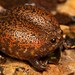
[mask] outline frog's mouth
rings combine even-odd
[[[54,51],[50,53],[43,57],[42,57],[39,59],[42,63],[47,64],[58,64],[61,56],[61,52],[60,47],[57,47]]]

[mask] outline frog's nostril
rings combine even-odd
[[[52,41],[50,42],[55,43],[56,42],[56,38],[54,38],[50,40]]]

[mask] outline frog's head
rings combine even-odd
[[[49,13],[48,15],[50,16],[46,17],[46,21],[50,21],[49,22],[48,24],[46,22],[46,26],[48,25],[47,30],[48,36],[48,42],[47,42],[49,46],[48,47],[49,52],[52,52],[56,49],[61,47],[63,40],[63,31],[62,31],[58,22],[55,17],[54,17]],[[46,28],[46,27],[45,27],[45,28]]]
[[[46,41],[44,45],[42,47],[42,51],[44,51],[43,54],[47,55],[51,53],[52,51],[53,53],[55,49],[60,48],[63,42],[63,32],[60,28],[59,24],[57,23],[58,22],[54,23],[56,21],[55,19],[53,23],[53,21],[52,22],[50,26],[50,28],[49,28],[44,32],[48,33],[44,36],[46,36]],[[40,52],[41,52],[41,51],[40,50]],[[41,53],[41,55],[42,55],[42,54]]]

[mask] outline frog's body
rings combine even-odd
[[[40,58],[48,55],[52,52],[61,44],[62,40],[62,35],[61,31],[62,32],[57,21],[56,20],[52,15],[44,10],[41,9],[36,7],[37,6],[31,6],[25,5],[27,6],[21,6],[17,8],[15,8],[12,10],[6,12],[0,16],[0,51],[1,51],[12,57],[13,57],[23,60],[27,60],[36,68],[41,71],[44,70],[44,67],[39,61]]]

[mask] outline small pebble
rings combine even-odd
[[[15,71],[14,75],[28,75],[29,73],[29,69],[25,70],[25,68],[21,67],[17,67]]]

